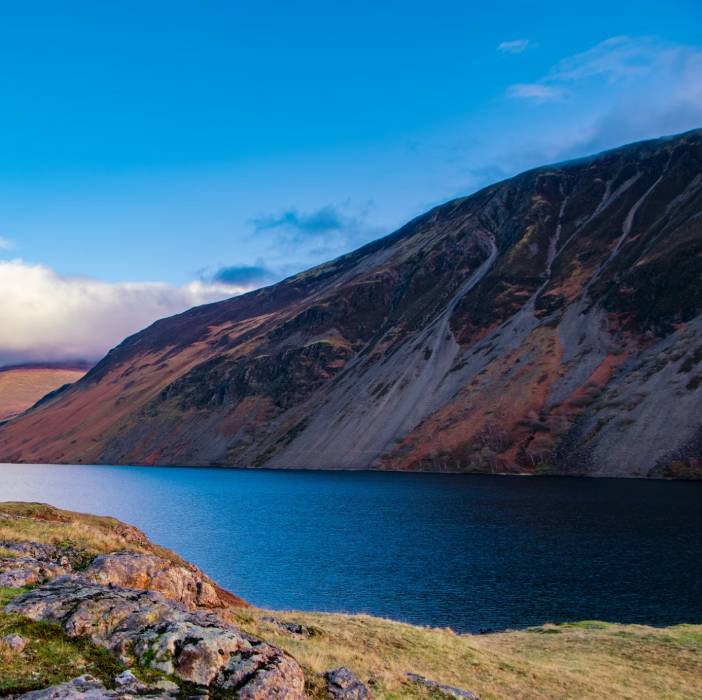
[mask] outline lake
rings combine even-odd
[[[352,472],[274,471],[179,468],[0,465],[0,500],[34,500],[78,511],[112,515],[138,526],[152,538],[197,564],[225,587],[257,605],[281,609],[364,612],[419,624],[451,627],[458,631],[520,627],[567,620],[594,619],[662,625],[683,622],[702,623],[702,483],[566,478],[539,478]]]

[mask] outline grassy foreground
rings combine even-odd
[[[304,666],[308,680],[308,691],[311,698],[325,698],[322,673],[333,666],[346,665],[371,684],[376,699],[447,697],[406,682],[405,673],[412,672],[477,693],[483,699],[528,699],[619,698],[635,700],[702,698],[702,625],[682,625],[665,628],[586,622],[545,626],[524,631],[462,636],[447,629],[423,628],[368,616],[272,611],[232,607],[222,614],[242,628],[284,648]],[[0,648],[0,695],[48,685],[88,671],[108,681],[120,668],[106,653],[83,640],[69,640],[55,627],[0,613],[0,636],[17,631],[31,642],[22,653]],[[153,551],[163,556],[168,552],[139,537],[139,532],[113,519],[70,513],[39,504],[0,504],[0,539],[23,539],[82,547],[88,554],[131,548]],[[273,615],[280,621],[301,623],[310,630],[309,636],[294,636],[262,618]],[[0,592],[0,604],[21,592],[6,588]]]

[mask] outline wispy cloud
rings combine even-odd
[[[96,359],[127,336],[160,318],[180,312],[192,306],[233,296],[256,286],[243,281],[239,283],[194,281],[181,287],[160,283],[107,283],[98,279],[61,276],[48,267],[17,260],[0,261],[0,317],[3,323],[0,338],[0,366],[24,361]]]
[[[14,248],[14,242],[9,239],[5,237],[1,236],[0,237],[0,250],[9,250],[13,248]]]
[[[563,88],[536,82],[538,83],[522,83],[511,85],[508,89],[508,94],[511,98],[527,100],[538,102],[548,102],[562,99],[566,96],[566,92]]]
[[[607,39],[584,51],[562,59],[545,75],[534,82],[513,84],[507,88],[507,95],[512,98],[541,102],[559,100],[576,93],[594,80],[618,83],[620,92],[626,87],[622,83],[634,85],[643,81],[655,81],[663,73],[670,73],[685,55],[695,50],[688,47],[670,46],[652,37],[615,36]]]
[[[561,137],[564,144],[561,155],[567,157],[600,150],[639,139],[650,138],[675,133],[702,126],[702,47],[679,46],[671,45],[648,38],[615,37],[598,45],[591,50],[562,61],[554,72],[555,79],[564,83],[570,80],[574,87],[606,78],[605,95],[609,96],[577,122]]]
[[[336,206],[328,205],[310,212],[300,212],[294,208],[287,209],[276,215],[266,215],[255,218],[252,221],[257,231],[285,228],[295,229],[301,233],[316,234],[337,230],[349,224],[346,218]]]
[[[562,60],[549,74],[545,79],[551,82],[572,82],[594,77],[605,77],[612,81],[645,75],[658,66],[668,61],[670,47],[666,46],[654,38],[646,37],[615,36],[602,41],[590,49]]]
[[[534,44],[528,39],[514,39],[516,40],[504,41],[497,45],[497,50],[504,53],[513,54],[521,54]]]
[[[332,258],[347,252],[381,235],[383,231],[369,224],[367,220],[368,205],[362,209],[354,208],[347,204],[343,206],[329,204],[313,210],[302,211],[292,206],[276,213],[260,215],[252,220],[258,245],[263,252],[262,257],[282,275],[299,271],[318,261]]]
[[[463,134],[445,147],[445,153],[437,150],[453,170],[451,184],[457,196],[536,166],[583,156],[642,139],[653,138],[702,127],[702,45],[670,44],[652,37],[614,36],[579,52],[556,61],[548,71],[507,88],[506,95],[515,106],[502,104],[494,125],[487,124],[481,141]]]

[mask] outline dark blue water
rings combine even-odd
[[[524,626],[552,621],[590,619],[657,624],[702,621],[702,483],[376,473],[305,472],[109,467],[0,465],[0,500],[36,500],[75,510],[112,515],[140,526],[151,538],[201,566],[223,585],[257,605],[275,608],[363,612],[429,625],[449,626],[460,631]]]

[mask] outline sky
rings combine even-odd
[[[702,4],[698,1],[539,2],[377,1],[334,2],[202,1],[42,2],[4,3],[0,14],[0,366],[25,361],[96,359],[125,336],[163,316],[264,285],[336,256],[387,233],[428,208],[534,166],[584,155],[629,142],[702,126]]]

